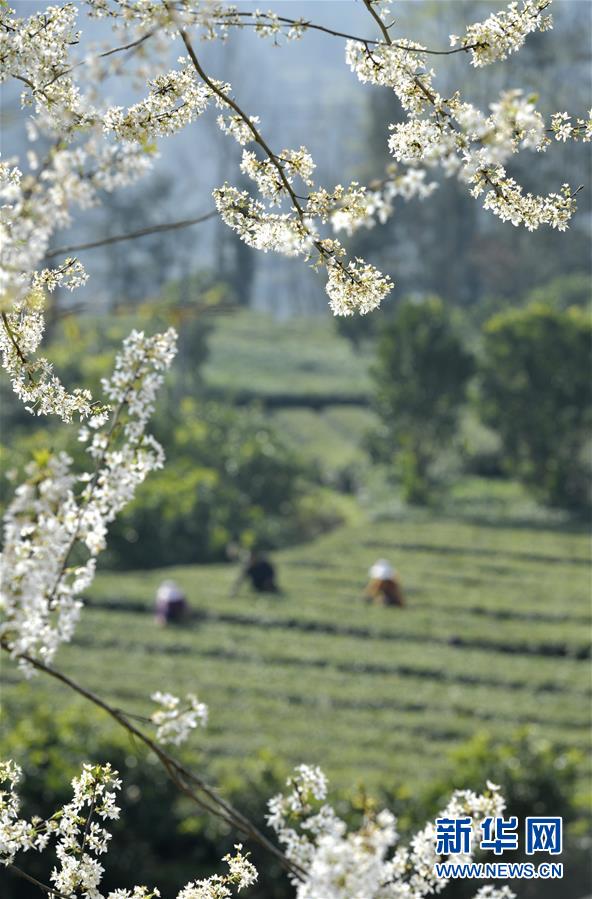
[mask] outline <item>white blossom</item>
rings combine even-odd
[[[252,130],[239,114],[222,114],[217,117],[217,122],[218,126],[222,132],[230,135],[242,146],[254,140],[254,136]],[[257,126],[260,121],[259,116],[251,116],[250,121],[253,126]]]
[[[104,114],[104,128],[106,132],[112,131],[120,139],[148,144],[157,137],[174,134],[193,121],[205,111],[212,96],[212,91],[208,86],[198,81],[194,70],[189,60],[180,57],[179,62],[183,67],[179,70],[172,70],[149,81],[149,92],[146,98],[125,111],[120,107],[112,107]]]
[[[47,662],[51,660],[60,644],[71,639],[80,613],[81,603],[78,598],[93,580],[97,555],[105,546],[107,528],[151,470],[162,467],[164,456],[161,447],[146,431],[157,391],[175,353],[175,331],[146,338],[142,332],[131,332],[116,360],[113,376],[103,384],[106,397],[115,406],[114,419],[118,424],[117,432],[110,421],[105,431],[103,414],[89,424],[97,426],[87,449],[94,462],[94,473],[76,475],[72,470],[72,459],[64,453],[41,456],[27,466],[28,479],[17,488],[4,520],[4,547],[0,588],[0,637],[15,658],[24,655]],[[73,566],[70,557],[75,544],[86,548],[87,560]]]
[[[448,882],[437,877],[434,866],[443,858],[436,853],[436,826],[430,822],[412,838],[408,847],[400,846],[394,816],[387,810],[366,813],[359,830],[350,831],[327,802],[327,783],[321,769],[301,765],[288,781],[289,793],[276,795],[269,802],[268,822],[275,831],[288,858],[305,873],[300,877],[292,876],[297,899],[391,899],[420,899],[442,891]],[[470,791],[457,791],[440,816],[450,818],[471,817],[474,843],[484,817],[501,815],[505,804],[494,785],[488,785],[488,793],[480,796]],[[476,899],[512,899],[513,894],[505,888],[485,887],[478,893]],[[471,856],[456,856],[453,860],[469,861]]]
[[[39,301],[30,299],[28,303],[16,302],[10,312],[3,313],[0,323],[0,351],[2,355],[2,365],[10,376],[14,392],[25,404],[27,410],[38,415],[57,415],[65,422],[71,421],[74,416],[87,417],[91,415],[94,408],[90,391],[76,387],[70,394],[54,373],[52,364],[45,358],[35,356],[43,335],[44,320]]]
[[[232,895],[231,887],[236,887],[237,892],[255,883],[258,875],[255,868],[242,851],[242,844],[235,844],[235,855],[227,854],[223,860],[228,865],[229,873],[224,875],[215,875],[209,878],[189,883],[179,893],[177,899],[229,899]]]
[[[490,14],[486,20],[468,26],[462,38],[454,35],[450,36],[450,46],[470,47],[472,65],[479,67],[485,66],[497,61],[506,59],[508,55],[520,49],[529,34],[535,31],[546,31],[553,27],[552,17],[543,13],[550,6],[551,0],[523,0],[521,6],[516,2],[510,3],[506,9],[499,12]]]
[[[194,693],[188,693],[185,698],[185,705],[181,704],[180,698],[168,693],[158,691],[152,694],[151,699],[162,707],[151,714],[151,722],[157,726],[156,736],[159,742],[179,745],[186,741],[192,730],[199,726],[206,726],[208,714],[208,707],[198,699]]]
[[[582,140],[582,142],[588,142],[592,141],[592,109],[588,111],[588,119],[577,118],[575,125],[569,113],[565,112],[556,113],[551,118],[551,129],[554,134],[555,140],[565,142],[569,139],[578,140]]]
[[[326,289],[329,299],[329,305],[335,315],[351,315],[355,313],[366,314],[379,306],[382,300],[392,290],[392,283],[389,277],[382,274],[373,266],[356,257],[345,266],[337,263],[329,265]]]
[[[240,191],[227,183],[213,192],[216,205],[223,221],[236,232],[245,243],[264,252],[271,250],[289,256],[308,254],[312,248],[313,235],[303,222],[288,213],[269,213],[263,203],[252,198],[247,191]]]
[[[425,47],[415,42],[407,40],[400,40],[390,45],[385,44],[370,48],[359,41],[349,40],[346,44],[345,58],[347,63],[361,82],[393,88],[405,111],[415,115],[421,114],[432,97],[438,96],[433,93],[432,81],[436,73],[426,65]]]
[[[82,895],[87,899],[154,899],[161,895],[159,890],[141,885],[111,891],[105,896],[100,889],[104,868],[97,857],[108,853],[111,836],[104,823],[118,818],[120,810],[116,800],[122,782],[110,765],[83,765],[81,775],[72,780],[73,798],[47,820],[36,817],[29,821],[19,818],[20,803],[16,788],[22,776],[20,767],[9,761],[0,764],[0,864],[12,865],[18,852],[54,850],[56,861],[50,876],[53,888],[64,896]],[[256,882],[257,872],[239,842],[223,859],[228,868],[228,873],[189,883],[177,894],[177,899],[230,899],[234,893]]]

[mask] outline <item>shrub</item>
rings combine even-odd
[[[433,820],[452,792],[457,789],[481,790],[486,779],[499,785],[506,802],[506,816],[517,816],[521,829],[526,816],[542,816],[563,817],[564,849],[560,860],[564,865],[564,878],[561,882],[561,895],[573,899],[584,894],[590,881],[589,841],[590,823],[587,798],[579,794],[585,769],[583,754],[574,749],[566,750],[538,737],[532,729],[524,728],[515,733],[510,740],[504,741],[487,732],[478,733],[451,753],[448,769],[445,775],[428,783],[417,797],[402,795],[384,800],[399,810],[401,830],[412,832],[427,820]],[[518,881],[510,884],[521,899],[554,899],[557,895],[557,881]],[[477,888],[477,881],[454,881],[441,895],[446,899],[473,899]],[[523,853],[523,842],[521,837],[518,851],[504,853],[503,861],[534,861]],[[540,861],[548,861],[550,857],[542,854]]]
[[[162,565],[223,560],[228,542],[238,542],[246,546],[273,548],[302,539],[335,522],[323,507],[306,502],[312,489],[308,470],[294,452],[288,448],[263,414],[255,408],[236,409],[209,402],[199,403],[186,396],[180,403],[172,429],[163,441],[168,459],[166,468],[152,477],[113,526],[105,563],[115,567],[157,567]]]
[[[219,868],[220,853],[230,852],[238,837],[223,822],[200,810],[182,796],[156,758],[98,712],[79,702],[72,702],[56,710],[56,695],[52,694],[53,703],[43,702],[30,705],[11,732],[5,730],[0,736],[0,758],[11,757],[23,768],[24,776],[18,790],[23,800],[22,814],[48,816],[71,799],[70,779],[78,775],[83,762],[110,763],[119,772],[124,785],[119,800],[122,815],[110,825],[117,850],[105,858],[104,892],[137,882],[138,863],[146,885],[158,884],[164,895],[173,896],[188,881],[211,875]],[[227,774],[220,781],[220,791],[240,811],[265,829],[266,800],[283,787],[287,771],[270,754],[263,754],[252,760],[243,779]],[[257,845],[250,847],[260,870],[260,887],[269,899],[285,899],[292,894],[283,871]],[[3,899],[39,899],[39,889],[16,877],[3,876]],[[31,852],[27,860],[27,873],[45,883],[49,882],[48,857]],[[199,750],[192,751],[193,763],[199,758],[201,774],[205,768]],[[15,708],[10,710],[13,720],[17,718]]]
[[[590,470],[586,452],[592,426],[592,383],[590,376],[592,322],[585,311],[575,307],[562,312],[540,304],[532,304],[526,308],[496,315],[485,325],[480,381],[481,403],[484,420],[500,434],[503,445],[503,460],[506,469],[531,488],[536,495],[551,504],[575,508],[590,505]]]
[[[378,344],[378,357],[373,372],[376,388],[376,406],[383,425],[382,434],[375,437],[373,445],[375,455],[387,462],[395,462],[400,474],[406,499],[419,503],[426,502],[434,482],[434,462],[450,442],[456,431],[460,408],[464,400],[467,382],[473,368],[472,357],[465,349],[450,320],[450,316],[439,299],[431,298],[421,302],[407,302],[401,305],[392,321],[386,326]]]

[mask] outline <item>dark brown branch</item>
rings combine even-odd
[[[46,254],[45,258],[50,259],[62,254],[77,251],[87,250],[120,242],[139,238],[153,234],[192,226],[206,221],[216,216],[217,212],[215,210],[201,216],[191,219],[170,223],[165,223],[149,227],[125,234],[110,237],[82,244],[61,247]]]
[[[241,832],[244,836],[258,843],[278,860],[286,870],[301,878],[305,873],[302,868],[288,859],[252,822],[225,800],[220,797],[206,782],[169,754],[158,744],[132,723],[124,712],[112,706],[96,694],[79,684],[63,673],[26,654],[20,654],[19,658],[70,688],[101,709],[155,754],[177,787],[198,806],[218,817]],[[1,642],[0,645],[5,651],[10,652],[7,642]]]
[[[278,16],[268,22],[276,21],[286,26],[293,27],[301,27],[306,30],[315,30],[332,36],[354,41],[367,45],[381,46],[383,42],[379,40],[365,38],[320,25],[304,19],[294,19],[283,16]],[[425,49],[420,52],[431,55],[446,56],[469,51],[483,45],[475,42],[475,44],[446,50]],[[234,12],[220,15],[219,21],[232,25],[234,17],[249,18],[255,18],[255,13],[248,11],[236,11]],[[250,22],[242,22],[236,27],[256,27],[261,24],[258,20]],[[389,40],[388,43],[400,49],[410,49],[406,46]],[[261,13],[258,18],[262,20],[267,18],[267,13]]]
[[[385,43],[390,46],[393,44],[392,40],[389,35],[387,27],[373,7],[372,0],[363,0],[365,6],[377,24],[383,36]],[[407,46],[403,49],[409,49]]]
[[[10,326],[7,314],[3,310],[1,314],[3,324],[6,331],[18,357],[22,364],[26,366],[29,364],[27,359],[24,355],[18,343]]]
[[[26,880],[47,894],[51,894],[59,899],[71,899],[71,897],[66,896],[52,887],[47,886],[21,869],[17,866],[13,864],[9,864],[8,869],[12,871],[20,877]]]
[[[287,194],[305,232],[311,234],[306,224],[304,211],[294,190],[287,177],[279,156],[273,152],[251,119],[241,108],[234,99],[225,93],[207,74],[203,69],[196,55],[190,39],[186,31],[177,21],[171,5],[165,1],[165,5],[178,28],[179,33],[194,67],[199,76],[210,89],[214,93],[227,105],[233,109],[250,130],[254,140],[263,150],[270,162],[276,170],[282,185]],[[333,253],[325,248],[322,241],[313,238],[312,243],[327,265],[333,265],[339,267],[346,276],[354,283],[358,283],[356,279]]]

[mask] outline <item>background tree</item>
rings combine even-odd
[[[383,431],[374,442],[377,455],[385,461],[395,460],[401,474],[405,496],[409,501],[422,503],[427,500],[432,474],[432,465],[439,453],[454,435],[460,408],[464,400],[467,381],[473,369],[472,357],[464,348],[441,301],[437,297],[420,302],[409,301],[401,305],[392,321],[386,325],[378,344],[378,359],[373,371],[376,388],[376,407],[383,425]]]
[[[312,534],[315,519],[309,514],[304,521],[301,501],[307,492],[306,467],[257,410],[252,408],[234,409],[215,403],[196,404],[190,397],[185,397],[171,423],[167,444],[169,465],[147,484],[136,504],[132,503],[113,528],[106,563],[120,567],[151,567],[170,564],[224,560],[226,546],[231,541],[271,548]]]
[[[586,216],[590,213],[590,193],[582,191],[579,207],[583,214],[574,224],[567,242],[555,231],[543,229],[533,233],[506,227],[473,202],[452,178],[431,167],[427,180],[439,185],[426,201],[412,200],[404,215],[394,214],[382,226],[359,230],[353,237],[357,254],[377,260],[378,266],[397,281],[397,296],[436,294],[447,304],[478,318],[494,301],[515,304],[535,287],[543,290],[563,277],[589,283],[592,272]],[[582,109],[589,107],[590,85],[589,39],[582,25],[582,4],[563,4],[565,14],[554,33],[555,67],[551,76],[540,64],[549,58],[543,35],[533,35],[520,54],[515,54],[511,71],[500,67],[484,81],[474,69],[469,79],[462,58],[450,58],[449,65],[438,72],[438,84],[445,96],[453,95],[457,83],[463,83],[463,93],[484,110],[491,101],[492,82],[498,90],[513,89],[519,84],[525,95],[539,96],[544,107],[551,92],[557,105]],[[403,122],[407,116],[397,97],[387,89],[378,87],[366,98],[363,152],[354,173],[363,183],[370,183],[393,162],[384,139],[384,122]],[[399,12],[410,29],[416,29],[435,38],[445,22],[479,19],[483,5],[472,0],[444,5],[437,2],[404,5]],[[543,191],[550,178],[564,178],[555,168],[552,155],[542,154],[535,168],[527,158],[514,157],[510,166],[513,175],[535,193]],[[336,328],[356,346],[368,336],[380,333],[382,322],[376,314],[369,316],[335,319]],[[589,166],[589,149],[581,144],[566,145],[562,171],[579,183],[586,183]],[[398,301],[396,296],[383,304]],[[486,318],[499,309],[490,309]]]
[[[589,375],[592,323],[584,309],[573,307],[564,312],[539,304],[531,304],[526,308],[496,315],[485,325],[481,380],[482,413],[486,422],[496,429],[502,437],[504,461],[508,469],[549,503],[574,507],[590,505],[589,457],[586,451],[592,423],[592,386]]]

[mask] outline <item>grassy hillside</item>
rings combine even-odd
[[[363,437],[377,422],[370,405],[372,388],[369,370],[372,359],[370,348],[355,354],[349,342],[337,333],[332,319],[328,317],[297,318],[280,322],[265,314],[244,310],[215,320],[209,343],[209,355],[203,373],[207,388],[221,398],[252,400],[266,405],[272,421],[287,442],[304,458],[316,464],[330,480],[349,466],[366,463],[367,458],[362,446]]]
[[[209,358],[204,369],[204,377],[209,387],[222,391],[266,398],[280,395],[304,397],[311,401],[318,396],[365,400],[371,391],[368,373],[369,356],[354,354],[348,341],[337,335],[332,319],[328,317],[296,318],[281,323],[264,314],[244,311],[216,321],[209,343]]]
[[[590,560],[586,535],[561,515],[541,509],[511,482],[465,478],[448,494],[443,512],[407,510],[379,473],[367,471],[360,440],[375,419],[365,403],[369,394],[368,356],[356,356],[325,319],[274,323],[266,316],[244,313],[216,322],[205,377],[208,385],[227,395],[246,391],[264,401],[270,397],[357,398],[361,405],[275,408],[269,412],[284,437],[331,477],[351,466],[364,468],[364,489],[356,496],[335,495],[350,525],[314,541],[277,554],[283,598],[254,597],[245,587],[238,599],[228,596],[236,572],[229,566],[202,566],[123,574],[100,573],[93,587],[74,642],[60,651],[57,666],[129,711],[148,712],[150,692],[164,688],[178,694],[193,690],[211,707],[210,727],[196,736],[194,753],[213,772],[231,771],[247,780],[254,757],[264,750],[278,757],[286,770],[300,761],[321,763],[336,786],[347,787],[362,780],[368,787],[404,785],[409,790],[444,770],[448,751],[482,728],[505,740],[524,724],[561,746],[586,748],[589,742]],[[399,568],[409,604],[405,611],[367,607],[360,599],[368,567],[378,557],[388,557]],[[157,586],[164,577],[176,579],[187,592],[194,615],[189,626],[160,630],[153,621],[152,604]],[[21,715],[29,702],[68,702],[68,691],[38,679],[32,692],[7,668],[5,698],[22,700]]]
[[[528,724],[559,745],[586,747],[589,731],[589,561],[586,537],[547,528],[499,527],[434,518],[415,521],[389,521],[347,528],[277,556],[284,598],[256,598],[245,589],[237,599],[228,597],[235,571],[229,566],[186,567],[165,571],[186,589],[195,617],[188,627],[159,629],[152,620],[151,605],[155,589],[165,572],[99,575],[75,641],[60,652],[59,667],[126,708],[145,712],[149,693],[164,686],[176,694],[194,689],[211,706],[211,724],[195,741],[213,770],[232,766],[237,775],[248,772],[250,760],[260,750],[270,750],[288,766],[301,761],[322,763],[335,784],[344,785],[362,780],[371,787],[405,781],[409,787],[442,770],[448,750],[482,728],[507,739],[518,726]],[[401,571],[409,605],[404,611],[366,607],[359,599],[368,566],[380,555],[392,559]],[[50,702],[55,701],[53,689],[40,684]]]

